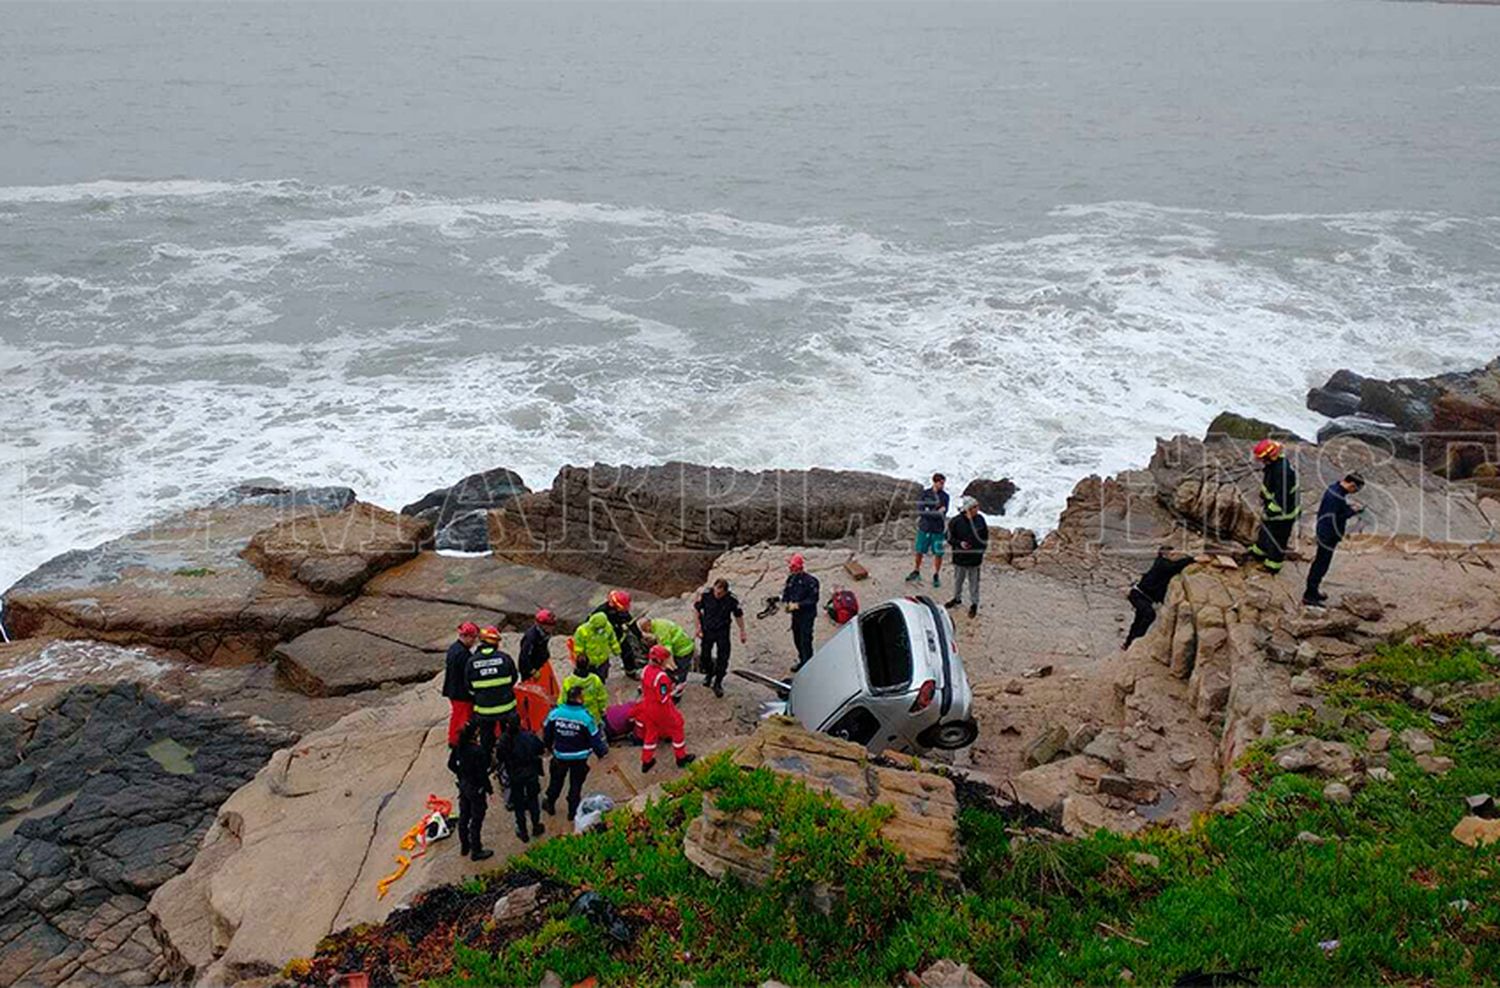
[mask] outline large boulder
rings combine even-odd
[[[1308,406],[1335,417],[1336,422],[1324,427],[1330,435],[1360,435],[1404,458],[1415,459],[1455,480],[1472,476],[1475,466],[1500,460],[1497,438],[1500,434],[1500,358],[1479,369],[1422,378],[1375,379],[1339,372],[1322,388],[1309,393]],[[1471,447],[1470,451],[1454,459],[1455,447]],[[1358,399],[1352,408],[1350,397]]]
[[[1218,414],[1211,422],[1206,430],[1205,441],[1220,437],[1252,442],[1267,438],[1273,438],[1285,441],[1306,442],[1301,437],[1287,429],[1266,421],[1227,411]]]
[[[973,497],[978,503],[981,512],[988,515],[1004,515],[1006,506],[1017,490],[1017,486],[1008,479],[976,479],[969,482],[962,491],[962,496]]]
[[[241,554],[269,577],[297,581],[315,593],[347,596],[359,589],[371,576],[415,556],[433,529],[429,521],[411,518],[359,501],[339,513],[298,513],[256,533]]]
[[[206,508],[187,511],[91,549],[70,551],[38,567],[5,593],[7,627],[17,637],[87,638],[125,645],[151,645],[173,650],[199,661],[224,664],[258,661],[278,642],[309,629],[342,604],[367,576],[416,551],[407,541],[420,541],[425,523],[409,519],[392,526],[378,509],[348,501],[346,488],[299,491],[256,487],[236,489]]]
[[[434,547],[439,550],[486,551],[489,547],[486,512],[513,498],[531,492],[520,476],[507,468],[495,468],[466,477],[450,487],[435,490],[401,509],[401,514],[423,519],[431,523],[434,529]]]
[[[902,851],[908,868],[956,882],[958,873],[957,799],[952,781],[933,774],[872,764],[863,746],[809,732],[787,717],[766,720],[734,757],[735,764],[748,769],[764,767],[827,793],[851,809],[878,805],[889,807],[892,813],[881,827],[881,835]],[[705,796],[704,811],[688,826],[683,849],[688,859],[714,877],[732,876],[753,884],[762,884],[774,869],[775,843],[751,844],[745,840],[759,822],[751,812],[719,809],[710,794]]]
[[[1351,414],[1332,419],[1320,427],[1317,433],[1317,443],[1326,444],[1338,438],[1356,439],[1391,455],[1410,460],[1419,460],[1421,456],[1422,441],[1420,437],[1411,435],[1389,422],[1359,414]]]
[[[14,766],[0,775],[0,884],[7,904],[0,914],[0,983],[38,985],[159,984],[171,977],[171,959],[152,935],[145,901],[157,887],[187,868],[217,807],[291,737],[279,729],[195,705],[171,702],[130,684],[77,687],[53,699],[26,719],[0,714],[0,753]]]
[[[1242,441],[1221,439],[1205,442],[1182,436],[1159,441],[1146,471],[1127,471],[1110,480],[1088,477],[1075,488],[1055,530],[1044,543],[1038,558],[1044,562],[1053,556],[1093,560],[1094,565],[1114,559],[1144,565],[1160,542],[1192,543],[1193,539],[1244,545],[1254,541],[1259,522],[1261,470]],[[1362,473],[1367,485],[1360,498],[1370,509],[1356,527],[1366,535],[1404,542],[1415,540],[1473,545],[1490,544],[1494,528],[1480,509],[1474,489],[1453,483],[1358,440],[1340,438],[1319,446],[1289,443],[1286,452],[1298,470],[1304,511],[1298,531],[1309,539],[1323,488],[1352,471]]]
[[[374,578],[365,586],[363,596],[445,604],[469,611],[477,623],[485,616],[495,618],[494,624],[520,628],[528,626],[536,610],[545,606],[557,614],[560,631],[572,632],[617,584],[606,584],[560,572],[524,566],[493,557],[453,558],[426,551],[417,557]],[[639,608],[648,607],[656,596],[627,584]],[[392,636],[390,628],[378,629],[366,624],[365,629]],[[445,620],[459,614],[455,611],[447,613]]]
[[[1335,372],[1323,386],[1313,388],[1308,392],[1306,407],[1329,417],[1336,418],[1355,414],[1360,410],[1361,392],[1365,378],[1349,370],[1340,370]]]
[[[920,485],[872,473],[819,470],[752,472],[679,463],[647,467],[613,466],[563,467],[549,491],[515,498],[489,514],[491,547],[496,554],[511,561],[641,587],[659,594],[678,594],[700,586],[717,556],[731,548],[763,542],[791,545],[823,545],[890,523],[913,510]]]

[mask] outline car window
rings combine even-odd
[[[904,687],[910,682],[912,674],[911,646],[906,619],[899,609],[893,606],[883,606],[868,612],[860,617],[860,631],[867,672],[872,689],[885,690]]]
[[[828,734],[863,745],[868,745],[878,732],[880,727],[878,719],[867,709],[856,706],[847,711],[827,730]]]

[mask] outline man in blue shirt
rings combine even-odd
[[[940,573],[942,567],[947,516],[950,499],[945,490],[945,475],[936,472],[932,477],[932,487],[924,490],[919,496],[916,503],[918,517],[916,538],[914,546],[914,568],[906,578],[908,582],[920,582],[923,555],[930,553],[934,558],[932,584],[935,588],[941,586]]]
[[[1329,569],[1334,551],[1344,536],[1348,520],[1364,510],[1363,506],[1349,499],[1349,495],[1356,493],[1364,486],[1364,479],[1357,473],[1351,473],[1328,487],[1323,495],[1319,506],[1316,523],[1317,552],[1309,571],[1303,597],[1303,604],[1311,606],[1321,606],[1328,598],[1321,592],[1320,586]]]

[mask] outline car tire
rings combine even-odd
[[[943,722],[928,728],[918,736],[918,742],[925,747],[943,750],[956,750],[971,745],[977,738],[979,733],[977,724],[973,720]]]

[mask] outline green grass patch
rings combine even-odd
[[[514,934],[496,935],[484,922],[494,889],[476,899],[478,920],[443,932],[445,970],[421,975],[443,987],[538,983],[549,969],[569,985],[593,976],[602,985],[751,985],[772,978],[794,986],[890,984],[942,957],[967,963],[990,984],[1117,985],[1128,968],[1138,984],[1169,984],[1192,971],[1239,971],[1274,985],[1500,985],[1500,847],[1469,849],[1449,836],[1468,793],[1500,789],[1500,700],[1471,700],[1458,705],[1450,723],[1435,726],[1410,710],[1457,765],[1446,777],[1426,774],[1395,744],[1389,757],[1394,782],[1355,782],[1353,803],[1337,807],[1321,797],[1322,780],[1277,771],[1271,759],[1277,738],[1253,748],[1242,769],[1257,787],[1239,811],[1203,817],[1188,831],[1155,829],[1130,837],[1103,832],[1083,840],[1021,838],[994,813],[968,807],[960,813],[962,888],[907,874],[899,850],[880,837],[881,811],[854,811],[768,771],[743,772],[723,757],[703,761],[642,814],[615,813],[603,830],[543,842],[513,863],[571,890],[595,889],[621,910],[637,933],[632,945],[616,945],[587,920],[567,913],[568,890]],[[1335,702],[1393,707],[1392,685],[1464,682],[1493,675],[1493,666],[1460,645],[1395,646],[1327,686]],[[706,801],[759,818],[748,830],[750,842],[775,842],[775,873],[762,889],[708,878],[682,856],[683,835]],[[816,903],[831,889],[833,908],[825,914]],[[1298,841],[1303,830],[1320,836],[1323,844]]]
[[[187,577],[191,578],[213,576],[216,572],[214,569],[206,567],[183,567],[175,570],[174,575],[182,577]]]

